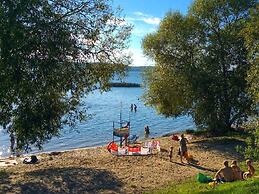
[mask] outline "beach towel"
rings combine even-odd
[[[201,173],[199,173],[198,172],[197,177],[198,182],[203,183],[208,183],[213,181],[213,179],[212,178],[205,175]]]

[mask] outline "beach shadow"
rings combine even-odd
[[[8,173],[3,169],[0,169],[0,193],[5,193],[9,190],[10,186],[9,187],[10,183],[10,177]]]
[[[161,148],[160,151],[162,153],[168,153],[168,150],[163,148]]]
[[[214,138],[196,141],[192,142],[192,144],[204,150],[209,151],[217,151],[221,153],[223,153],[228,156],[237,158],[241,160],[244,159],[242,155],[236,151],[236,147],[238,146],[242,146],[243,147],[246,145],[245,142],[238,139],[226,137],[217,137],[219,138]]]
[[[9,175],[4,169],[0,169],[0,184],[6,183],[9,177]]]
[[[4,192],[10,192],[19,191],[19,193],[27,194],[28,193],[42,193],[46,194],[63,193],[122,193],[121,188],[123,184],[116,176],[107,170],[87,168],[80,167],[76,168],[72,167],[68,167],[64,168],[51,168],[38,170],[31,172],[25,173],[26,180],[23,180],[23,182],[14,182],[9,189]],[[0,189],[0,193],[2,192]]]
[[[176,165],[186,166],[188,164],[184,163],[174,162],[173,161],[170,163],[178,164]]]
[[[218,172],[216,171],[218,170],[214,169],[203,167],[199,165],[191,163],[186,164],[188,165],[195,168],[200,170],[214,172]]]

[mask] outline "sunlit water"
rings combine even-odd
[[[89,119],[77,125],[76,129],[72,130],[67,127],[63,130],[60,137],[55,137],[43,146],[44,152],[53,151],[59,151],[82,147],[90,147],[94,146],[105,145],[111,141],[112,141],[112,137],[113,121],[118,122],[120,117],[120,111],[123,120],[130,120],[131,126],[131,134],[135,134],[142,138],[144,137],[144,126],[149,124],[150,130],[150,137],[157,137],[169,133],[186,129],[195,128],[195,126],[191,118],[187,116],[183,116],[178,118],[166,118],[161,115],[157,115],[156,111],[150,107],[146,107],[141,100],[141,96],[143,95],[143,88],[112,88],[111,91],[100,94],[98,91],[92,93],[82,100],[88,108],[87,113],[92,115]],[[9,137],[0,127],[0,156],[8,156],[9,154],[8,148],[9,148]],[[135,68],[130,71],[126,81],[130,82],[141,83],[141,79],[140,72],[143,70],[140,68]],[[138,108],[136,112],[130,110],[130,104],[136,104]],[[34,150],[31,152],[39,152]]]

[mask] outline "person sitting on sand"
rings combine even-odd
[[[224,165],[225,167],[220,169],[216,174],[215,177],[216,181],[221,182],[230,182],[234,181],[234,175],[233,171],[231,167],[229,167],[229,165],[228,161],[224,161]]]
[[[243,175],[243,173],[240,168],[240,167],[237,166],[237,161],[235,160],[233,160],[231,164],[231,167],[234,174],[234,180],[242,180],[243,178],[242,173]]]
[[[250,160],[246,160],[246,163],[248,167],[248,172],[244,172],[243,177],[245,179],[250,178],[254,175],[255,171],[254,167],[252,165],[252,161]]]
[[[186,159],[188,156],[187,149],[187,145],[185,145],[189,142],[188,141],[184,136],[184,134],[182,134],[181,137],[180,142],[179,140],[180,146],[179,150],[180,152],[180,159],[182,164],[183,162],[182,157],[184,156]]]

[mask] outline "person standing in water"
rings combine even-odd
[[[130,107],[132,113],[133,110],[133,105],[132,103]]]
[[[148,125],[146,125],[144,129],[145,135],[147,138],[150,133],[150,130]]]
[[[137,110],[137,106],[138,105],[134,104],[134,109],[135,113]]]

